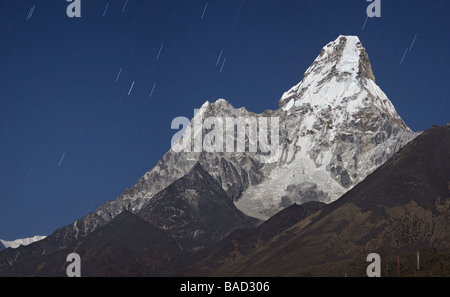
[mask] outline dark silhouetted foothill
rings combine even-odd
[[[129,277],[136,276],[166,276],[171,275],[182,253],[182,249],[168,234],[128,211],[124,211],[109,223],[70,245],[69,247],[49,255],[22,256],[19,262],[8,269],[0,270],[0,276],[39,276],[66,277],[66,266],[71,263],[66,262],[66,256],[74,252],[81,256],[81,277],[125,276]]]

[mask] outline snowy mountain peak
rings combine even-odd
[[[381,90],[375,90],[375,77],[373,73],[369,58],[364,47],[357,36],[344,36],[340,35],[336,40],[329,43],[322,49],[319,55],[311,66],[307,69],[301,82],[284,94],[279,103],[280,108],[288,110],[294,106],[298,106],[304,103],[323,108],[329,106],[334,107],[341,102],[334,100],[351,97],[358,91],[366,86],[375,92],[381,94]]]

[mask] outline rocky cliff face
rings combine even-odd
[[[153,197],[150,201],[138,214],[142,218],[161,229],[168,232],[180,245],[185,250],[191,252],[196,252],[218,241],[236,229],[252,227],[259,223],[258,220],[248,217],[239,211],[217,181],[208,174],[198,162],[188,174],[173,183],[168,187]]]

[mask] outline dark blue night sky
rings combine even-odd
[[[225,98],[236,107],[244,106],[250,111],[261,112],[267,109],[277,109],[282,94],[300,81],[303,74],[326,44],[341,35],[358,35],[368,52],[378,84],[388,96],[407,125],[416,132],[434,125],[442,125],[450,121],[450,2],[445,0],[409,1],[381,1],[382,17],[366,20],[366,0],[174,0],[149,1],[141,0],[82,0],[81,18],[67,18],[66,8],[69,3],[64,0],[0,0],[0,239],[10,240],[37,235],[46,235],[96,209],[107,200],[113,201],[125,188],[133,186],[144,173],[150,170],[169,148],[174,131],[169,127],[176,116],[192,117],[194,108],[198,108],[205,102]]]

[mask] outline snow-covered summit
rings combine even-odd
[[[280,108],[286,111],[290,111],[295,107],[308,107],[317,113],[325,109],[331,109],[337,116],[338,123],[348,120],[349,115],[357,113],[366,108],[370,109],[375,108],[390,116],[396,122],[404,128],[407,128],[398,115],[394,107],[384,92],[377,86],[368,54],[357,36],[340,36],[334,41],[327,44],[322,50],[314,62],[307,70],[301,82],[282,95],[279,104]]]
[[[289,113],[299,110],[303,111],[308,108],[316,115],[324,112],[333,115],[334,120],[332,127],[347,123],[352,119],[365,118],[373,123],[374,114],[384,117],[389,117],[390,121],[395,123],[402,128],[410,131],[398,114],[390,100],[377,84],[367,52],[357,36],[346,36],[340,35],[337,39],[327,44],[321,51],[319,55],[305,73],[301,82],[284,93],[279,103],[280,108]]]

